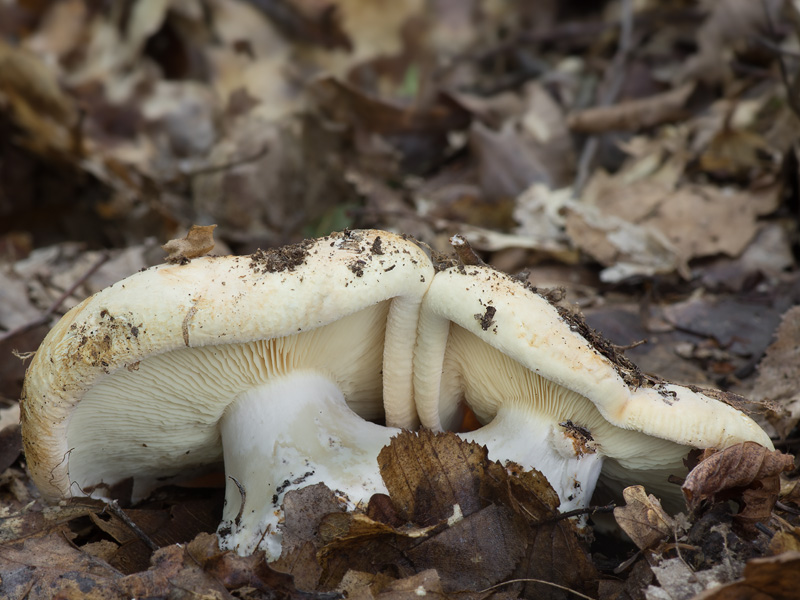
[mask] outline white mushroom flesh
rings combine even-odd
[[[242,553],[252,552],[268,525],[271,531],[262,545],[276,557],[280,547],[275,511],[280,508],[283,493],[298,483],[276,490],[286,479],[292,481],[313,470],[303,486],[322,481],[346,494],[354,503],[365,499],[382,486],[375,457],[395,431],[364,420],[381,418],[382,375],[385,327],[391,301],[384,301],[327,325],[295,335],[252,342],[176,350],[148,357],[130,369],[120,369],[96,382],[75,409],[68,426],[69,478],[74,494],[102,495],[123,476],[133,478],[133,500],[142,498],[156,486],[206,470],[208,465],[225,461],[225,468],[244,488],[248,502],[240,523],[254,529],[239,528],[228,544]],[[234,521],[240,506],[239,489],[230,478],[227,482],[225,520]],[[246,451],[236,444],[262,436],[263,445]],[[241,436],[231,432],[233,422],[248,428]],[[250,451],[258,473],[244,468]],[[268,456],[270,446],[276,452],[270,461],[259,455]],[[252,422],[242,415],[257,413],[258,418]],[[322,447],[312,440],[331,440]],[[278,493],[277,506],[272,499]]]
[[[279,557],[281,549],[279,528],[280,510],[285,492],[321,482],[344,496],[351,505],[367,502],[372,494],[386,491],[377,467],[377,455],[399,429],[388,428],[363,420],[350,410],[340,389],[330,378],[306,371],[298,371],[241,394],[228,408],[220,423],[227,479],[225,509],[218,531],[222,548],[248,555],[258,548],[266,550],[269,557]]]
[[[652,459],[640,451],[647,446],[660,462],[675,465],[676,474],[680,473],[686,448],[680,444],[616,427],[608,422],[589,399],[533,372],[456,324],[450,323],[439,400],[439,420],[444,430],[459,430],[465,407],[469,406],[484,426],[474,431],[460,434],[466,438],[486,445],[492,460],[512,460],[528,468],[535,468],[544,474],[561,499],[560,510],[565,511],[588,506],[606,456],[613,456],[612,463],[623,462],[627,470],[652,471]],[[590,439],[583,440],[580,431],[587,433]]]

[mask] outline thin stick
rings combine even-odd
[[[595,600],[595,599],[570,588],[551,582],[543,580],[531,578],[525,578],[523,579],[514,579],[499,583],[478,592],[480,594],[484,593],[509,584],[518,583],[524,583],[529,582],[538,583],[551,586],[571,593],[580,598],[587,600]]]
[[[547,521],[557,521],[578,516],[589,515],[596,513],[612,513],[616,505],[613,503],[603,506],[588,507],[569,511],[562,513]]]
[[[188,177],[193,177],[217,172],[230,170],[241,165],[253,162],[266,155],[269,151],[269,146],[265,144],[262,148],[250,155],[242,157],[220,164],[209,165],[195,169],[186,171],[182,174]]]
[[[37,318],[29,322],[10,330],[0,334],[0,342],[4,341],[48,322],[51,315],[56,312],[63,302],[70,296],[109,259],[108,253],[104,252],[95,264],[79,278],[66,290]]]
[[[154,552],[160,548],[136,523],[132,521],[128,515],[122,510],[115,499],[105,503],[108,510],[125,523],[125,524],[150,550]]]

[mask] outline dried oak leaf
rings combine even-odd
[[[455,505],[459,506],[462,515],[467,516],[480,509],[482,505],[479,493],[483,476],[488,463],[486,450],[475,444],[466,443],[455,435],[438,435],[428,430],[423,430],[416,434],[403,432],[379,453],[378,460],[382,477],[399,516],[404,520],[423,526],[436,524],[451,517]]]
[[[69,539],[75,536],[64,526],[51,531],[47,534],[6,543],[0,548],[0,598],[11,600],[44,600],[57,597],[66,600],[121,599],[125,597],[113,587],[120,574],[104,562],[76,548]]]
[[[170,263],[178,263],[205,255],[214,248],[215,244],[213,237],[213,232],[217,225],[201,226],[193,225],[185,237],[171,240],[164,244],[162,248],[168,255],[165,260]]]
[[[779,473],[794,468],[794,457],[776,451],[772,451],[754,442],[745,442],[730,447],[718,452],[712,449],[704,451],[700,464],[689,473],[682,487],[688,506],[694,511],[704,500],[713,502],[734,499],[744,506],[734,519],[746,531],[753,532],[756,523],[769,519],[780,489]]]
[[[475,592],[510,579],[537,578],[585,592],[595,592],[597,577],[575,527],[569,520],[557,520],[559,499],[544,477],[536,471],[526,471],[511,462],[504,466],[488,460],[486,448],[463,440],[452,433],[438,434],[424,430],[416,434],[403,431],[379,455],[378,459],[389,496],[372,503],[371,514],[382,521],[361,514],[330,514],[320,523],[319,532],[325,546],[319,551],[323,567],[322,587],[338,587],[349,570],[387,575],[395,579],[402,579],[424,570],[436,570],[442,590],[449,594]],[[548,598],[554,588],[536,587],[537,597]]]
[[[626,487],[622,492],[627,506],[614,508],[614,516],[617,523],[632,540],[641,551],[655,546],[670,535],[674,530],[675,525],[674,521],[663,509],[658,499],[651,495],[647,495],[642,485]]]

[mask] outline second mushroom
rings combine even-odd
[[[492,460],[511,460],[542,472],[561,498],[561,511],[587,507],[599,479],[617,495],[626,485],[641,484],[663,499],[668,509],[679,510],[683,504],[679,486],[669,482],[669,475],[685,476],[683,460],[691,448],[723,448],[749,439],[772,449],[772,442],[763,430],[745,414],[705,393],[642,375],[637,368],[587,328],[579,318],[558,309],[529,285],[486,266],[456,264],[437,273],[425,297],[419,323],[414,372],[416,406],[422,424],[435,430],[461,431],[464,437],[486,445]],[[482,426],[469,432],[462,421],[471,410]]]

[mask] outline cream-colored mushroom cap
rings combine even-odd
[[[86,494],[132,477],[137,499],[158,485],[192,475],[223,462],[223,440],[226,471],[232,480],[229,460],[237,462],[236,482],[247,487],[248,507],[256,501],[255,489],[268,479],[265,495],[274,483],[273,473],[250,473],[253,451],[269,460],[282,451],[283,462],[297,462],[274,485],[303,474],[305,484],[316,482],[311,470],[332,477],[363,462],[365,470],[335,485],[365,484],[382,487],[373,453],[387,442],[393,430],[362,420],[383,418],[384,402],[392,420],[415,420],[411,388],[413,342],[421,299],[434,274],[428,257],[414,244],[391,233],[367,230],[347,232],[249,256],[205,257],[180,265],[161,265],[136,274],[101,291],[68,312],[46,337],[28,369],[21,402],[25,454],[34,481],[48,499]],[[226,512],[235,529],[243,518],[239,489],[229,481]],[[242,552],[254,550],[251,541],[230,543]],[[295,433],[306,446],[286,451]],[[233,423],[243,423],[249,434],[230,432]],[[264,510],[274,513],[272,493]]]
[[[414,368],[415,396],[421,424],[435,429],[458,430],[466,407],[470,407],[484,427],[464,435],[487,445],[492,459],[511,459],[542,470],[560,495],[563,509],[584,506],[589,502],[601,466],[604,480],[615,488],[635,483],[645,483],[649,491],[681,503],[680,488],[666,481],[670,473],[679,476],[685,472],[682,460],[690,448],[724,447],[750,439],[771,448],[770,438],[754,421],[740,411],[703,393],[646,377],[598,337],[592,342],[583,335],[590,332],[581,321],[559,310],[529,286],[488,266],[452,267],[437,273],[424,299],[420,318]]]

